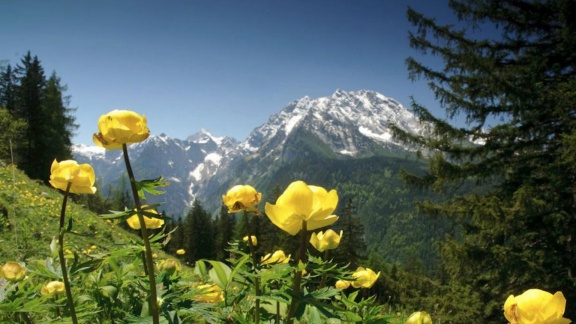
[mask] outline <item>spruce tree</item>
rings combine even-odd
[[[17,83],[16,76],[13,69],[11,65],[7,64],[0,73],[0,107],[4,107],[11,113],[14,111],[16,103],[16,87]]]
[[[28,52],[13,71],[9,65],[0,75],[0,100],[11,113],[14,119],[22,119],[27,125],[25,136],[17,148],[18,165],[30,178],[43,180],[47,182],[50,174],[50,165],[54,159],[62,160],[71,158],[71,139],[74,131],[77,127],[71,114],[73,110],[67,107],[70,98],[62,95],[66,88],[60,84],[60,80],[54,72],[50,78],[46,80],[43,68],[39,59]]]
[[[457,24],[445,25],[409,8],[407,17],[417,29],[409,35],[411,46],[419,52],[440,57],[444,63],[442,67],[428,66],[412,57],[407,59],[409,73],[412,79],[422,78],[426,80],[449,119],[458,116],[465,118],[466,125],[458,126],[431,114],[427,108],[414,101],[411,109],[426,123],[431,126],[429,135],[413,136],[395,128],[397,138],[419,145],[430,158],[429,171],[425,176],[404,175],[408,183],[444,193],[449,199],[444,202],[424,201],[419,206],[426,212],[437,217],[451,217],[458,225],[441,245],[444,266],[451,281],[475,293],[462,298],[476,298],[469,303],[478,307],[470,310],[470,322],[502,322],[502,306],[508,294],[519,294],[530,288],[540,288],[551,292],[562,291],[568,300],[565,317],[576,319],[576,184],[575,160],[573,140],[576,128],[576,2],[572,0],[461,0],[448,3],[459,20]],[[465,193],[457,190],[463,184],[478,186]]]
[[[59,161],[72,158],[72,139],[74,130],[78,127],[74,122],[75,118],[70,114],[75,110],[69,107],[70,97],[62,94],[68,89],[60,84],[60,79],[54,71],[47,82],[43,92],[42,110],[45,117],[44,121],[45,125],[45,133],[40,139],[44,147],[44,156],[47,161],[51,161],[56,158]]]
[[[210,216],[203,208],[198,200],[195,200],[192,208],[187,215],[183,225],[186,250],[185,260],[191,264],[200,259],[214,259],[216,255],[215,252],[215,238],[213,224]]]
[[[349,198],[339,215],[339,219],[335,224],[335,231],[339,232],[341,230],[343,231],[343,235],[337,249],[333,250],[334,260],[340,264],[349,264],[350,268],[354,270],[360,265],[361,261],[367,257],[364,227],[360,219],[357,215],[357,210],[351,198]]]
[[[33,56],[28,52],[21,61],[21,65],[17,65],[16,73],[19,83],[16,90],[16,101],[13,113],[15,117],[24,119],[28,125],[24,143],[18,153],[20,159],[17,163],[20,168],[25,171],[28,176],[34,179],[41,179],[47,181],[47,176],[50,170],[50,164],[44,160],[44,148],[41,138],[44,134],[46,127],[44,124],[46,117],[42,110],[43,91],[46,81],[43,68],[38,58]]]
[[[220,261],[226,261],[230,257],[230,253],[227,251],[229,248],[229,242],[233,241],[234,232],[235,224],[235,215],[228,213],[228,208],[222,204],[218,218],[216,219],[214,227],[217,232],[216,234],[215,249],[216,259]]]

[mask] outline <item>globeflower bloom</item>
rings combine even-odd
[[[519,296],[510,295],[505,302],[504,307],[504,316],[511,324],[535,324],[537,323],[548,324],[552,323],[557,324],[570,323],[570,320],[563,317],[566,305],[566,299],[561,292],[556,292],[553,296],[551,293],[538,289],[529,289]]]
[[[295,235],[300,232],[305,221],[307,230],[313,230],[333,224],[339,217],[332,214],[336,207],[338,202],[338,196],[335,190],[328,192],[324,188],[316,186],[308,185],[302,181],[295,181],[289,185],[282,195],[277,200],[275,205],[266,203],[265,210],[268,217],[276,226],[285,231],[291,235]]]
[[[278,250],[271,254],[269,253],[261,258],[261,263],[264,265],[268,264],[283,263],[285,264],[289,262],[290,258],[291,255],[286,256],[284,252],[282,250]]]
[[[176,252],[177,255],[183,255],[185,254],[185,250],[183,249],[178,249]]]
[[[65,290],[65,286],[63,282],[57,281],[52,281],[45,285],[41,288],[41,294],[47,296],[53,296],[54,294],[63,293]]]
[[[164,220],[160,218],[143,216],[145,225],[147,229],[158,229],[164,225]],[[125,220],[131,228],[135,230],[141,229],[141,225],[137,214],[135,214]],[[147,207],[146,205],[142,206],[144,212],[155,214],[155,215],[159,215],[157,211],[153,209],[146,209]]]
[[[254,207],[261,201],[262,194],[256,191],[256,189],[251,186],[247,185],[236,185],[229,190],[226,194],[222,196],[223,203],[228,207],[229,213],[235,213],[244,210],[251,212],[258,213],[258,210]]]
[[[343,235],[343,231],[340,231],[340,235],[330,229],[329,228],[326,232],[312,233],[310,240],[311,245],[319,251],[323,252],[326,250],[336,249],[340,243],[340,241]]]
[[[406,321],[405,324],[431,324],[433,323],[431,317],[427,312],[422,311],[418,311],[411,314]]]
[[[25,278],[26,273],[26,269],[20,263],[12,261],[7,261],[0,269],[0,277],[2,277],[9,281],[14,282],[20,281],[21,280]]]
[[[335,288],[340,289],[346,289],[350,286],[350,282],[343,280],[338,280],[335,284]]]
[[[257,246],[258,243],[257,238],[256,236],[252,235],[250,237],[252,244],[252,246]],[[244,236],[243,238],[243,242],[248,243],[248,236]]]
[[[70,184],[69,192],[79,194],[85,193],[90,194],[94,194],[98,190],[94,187],[95,179],[95,173],[93,167],[89,164],[79,164],[73,160],[67,160],[59,162],[55,159],[51,166],[51,173],[49,182],[53,187],[64,191],[68,188],[68,184]]]
[[[157,267],[159,271],[165,271],[170,274],[172,274],[177,271],[180,271],[182,267],[179,261],[175,259],[171,258],[164,260],[162,260],[157,262]]]
[[[218,285],[212,284],[205,284],[197,287],[201,292],[201,294],[194,296],[193,300],[206,303],[217,303],[224,300],[222,291]]]
[[[96,145],[110,150],[121,149],[123,144],[128,144],[141,142],[145,140],[150,136],[150,132],[147,126],[147,121],[145,116],[129,110],[114,110],[99,117],[98,126],[99,133],[93,135],[93,140]]]
[[[374,284],[378,278],[380,274],[380,272],[377,274],[372,270],[368,268],[358,267],[356,271],[351,275],[357,279],[350,284],[355,288],[371,288]]]

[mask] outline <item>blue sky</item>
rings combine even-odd
[[[230,0],[150,1],[142,0],[102,1],[25,0],[0,2],[0,59],[15,66],[28,50],[40,59],[47,75],[55,71],[67,88],[79,127],[74,143],[92,144],[91,137],[97,130],[97,117],[113,109],[130,109],[146,115],[152,133],[183,139],[204,127],[217,136],[229,135],[242,141],[253,130],[292,101],[307,95],[312,98],[331,95],[337,88],[348,91],[364,89],[377,91],[408,106],[411,96],[430,107],[436,115],[443,117],[424,81],[410,82],[404,61],[409,56],[419,56],[408,46],[408,30],[412,28],[405,17],[407,5],[443,21],[453,19],[447,5],[438,1],[416,0],[252,0],[248,1]]]

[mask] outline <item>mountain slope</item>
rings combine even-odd
[[[409,132],[421,132],[421,127],[417,119],[396,101],[376,92],[363,90],[347,92],[338,90],[330,96],[313,99],[306,97],[293,102],[272,117],[264,124],[257,128],[241,143],[230,137],[217,138],[204,129],[184,140],[174,139],[162,134],[129,147],[129,154],[138,179],[155,178],[162,174],[171,185],[166,188],[166,195],[156,198],[167,203],[163,209],[170,214],[182,216],[195,198],[199,198],[209,206],[215,208],[219,205],[219,197],[227,187],[240,181],[249,182],[262,178],[272,177],[283,164],[303,158],[294,147],[294,140],[306,140],[311,152],[317,150],[333,158],[358,158],[374,156],[401,156],[409,150],[393,139],[388,126],[392,123]],[[75,158],[80,162],[92,163],[102,186],[123,181],[124,163],[118,150],[97,154],[87,147],[75,147]]]
[[[0,167],[0,219],[2,223],[0,227],[0,264],[12,260],[25,260],[32,259],[41,260],[51,255],[50,246],[52,239],[58,235],[59,219],[63,197],[61,193],[55,189],[47,187],[29,179],[23,172],[10,165]],[[115,225],[116,220],[108,222],[92,212],[81,206],[69,201],[66,212],[67,221],[71,219],[73,225],[70,233],[66,234],[66,248],[72,252],[81,255],[89,249],[92,253],[103,253],[137,240],[137,236],[127,232]]]
[[[409,148],[395,141],[390,132],[389,125],[394,124],[408,132],[421,133],[423,128],[415,117],[396,101],[376,92],[363,90],[348,92],[338,90],[330,96],[313,99],[306,97],[291,103],[255,130],[242,143],[230,138],[217,138],[204,130],[184,140],[172,139],[164,135],[153,136],[148,140],[129,147],[130,156],[138,179],[164,176],[171,184],[165,188],[166,194],[155,198],[166,204],[162,207],[170,215],[183,216],[195,198],[209,211],[219,211],[222,195],[235,184],[250,184],[263,193],[263,201],[270,201],[274,190],[283,190],[292,181],[303,180],[310,184],[337,189],[341,198],[339,206],[343,207],[347,199],[352,199],[366,231],[366,240],[371,250],[386,256],[391,261],[407,262],[411,259],[432,260],[436,257],[431,240],[444,228],[417,214],[414,199],[423,197],[421,193],[410,190],[400,181],[398,174],[402,168],[415,172],[424,171],[424,162],[417,160]],[[76,154],[78,161],[93,161],[98,176],[104,184],[120,181],[125,169],[118,150],[100,155],[86,154],[77,149]],[[418,236],[402,234],[407,229],[421,231]],[[434,262],[426,262],[426,271],[434,271]]]

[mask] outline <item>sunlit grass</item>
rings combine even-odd
[[[62,194],[57,190],[30,179],[21,171],[9,165],[0,167],[0,223],[4,226],[0,227],[0,263],[16,259],[23,261],[31,259],[43,259],[49,256],[50,252],[48,248],[53,238],[57,235],[59,214],[62,202]],[[98,215],[77,204],[70,204],[67,209],[67,217],[73,221],[73,230],[67,237],[66,248],[70,255],[74,252],[86,255],[93,253],[109,251],[137,237],[117,227],[114,221],[101,219]]]

